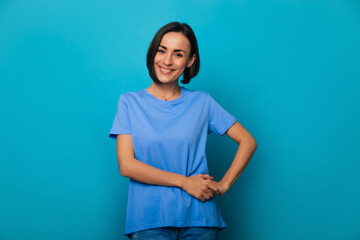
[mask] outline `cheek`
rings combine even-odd
[[[161,57],[156,57],[155,55],[154,62],[154,67],[156,68],[159,63],[161,59]]]
[[[177,66],[182,69],[185,69],[186,65],[186,61],[182,60],[180,60],[177,62]]]
[[[154,64],[158,62],[159,60],[159,58],[157,54],[154,58]]]

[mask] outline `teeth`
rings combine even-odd
[[[163,68],[160,67],[160,68],[163,72],[167,72],[167,73],[171,71],[172,70],[167,70]]]

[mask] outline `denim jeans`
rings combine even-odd
[[[218,236],[219,228],[213,227],[179,227],[181,228],[175,227],[160,227],[162,228],[157,228],[136,232],[131,235],[131,240],[216,240]]]

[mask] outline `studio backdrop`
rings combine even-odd
[[[257,140],[258,148],[247,168],[228,192],[217,200],[227,227],[220,234],[220,240],[235,240],[360,239],[360,150],[359,146],[360,124],[360,2],[353,0],[289,0],[161,1],[56,1],[38,0],[34,1],[0,0],[0,240],[27,240],[128,239],[123,235],[126,210],[128,179],[120,175],[116,155],[116,141],[109,138],[109,132],[116,112],[117,102],[121,94],[146,88],[152,83],[146,67],[146,52],[153,36],[160,27],[171,21],[186,22],[193,28],[198,39],[201,61],[200,73],[185,88],[207,92],[242,124]],[[219,181],[230,165],[238,147],[228,136],[218,137],[210,133],[207,144],[207,155],[211,174]]]

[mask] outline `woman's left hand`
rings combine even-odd
[[[215,194],[219,196],[225,194],[229,189],[231,187],[226,184],[220,181],[221,182],[214,181],[209,179],[206,181],[209,181],[215,185],[217,186],[218,190],[216,191],[211,190],[215,193]]]

